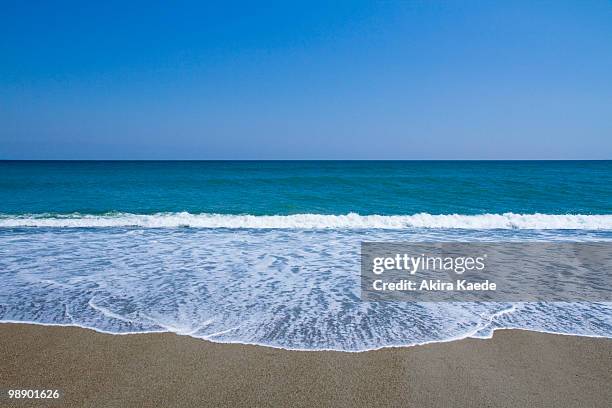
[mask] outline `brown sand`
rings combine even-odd
[[[518,331],[498,331],[492,340],[466,340],[406,348],[387,349],[360,353],[287,351],[257,346],[223,345],[172,334],[106,335],[83,329],[26,325],[0,324],[0,388],[55,388],[63,391],[63,397],[55,402],[0,400],[0,406],[123,407],[192,407],[225,406],[239,407],[270,406],[288,407],[311,406],[356,407],[367,406],[450,407],[608,407],[612,406],[612,340],[574,337]]]

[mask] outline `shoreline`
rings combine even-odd
[[[90,331],[97,334],[117,336],[160,335],[175,335],[179,337],[186,337],[205,342],[220,345],[258,347],[281,351],[298,352],[326,352],[356,354],[370,352],[418,347],[449,343],[467,340],[481,340],[483,341],[492,340],[496,333],[510,331],[527,332],[548,335],[554,335],[572,337],[580,337],[592,339],[606,339],[612,341],[612,337],[593,335],[572,334],[556,332],[543,331],[518,328],[493,328],[491,337],[473,337],[469,336],[465,337],[440,340],[433,340],[422,343],[398,345],[388,345],[370,349],[360,350],[342,350],[322,348],[323,349],[312,349],[290,348],[265,344],[234,341],[224,342],[168,331],[154,331],[132,332],[116,333],[89,327],[67,324],[45,323],[41,323],[30,321],[17,321],[9,320],[7,321],[0,321],[0,328],[4,325],[18,325],[48,327],[77,329],[81,330]]]
[[[151,333],[122,335],[104,334],[90,329],[62,326],[48,326],[19,323],[1,323],[0,328],[0,388],[60,389],[63,395],[59,400],[1,400],[12,406],[345,406],[558,406],[607,406],[612,399],[612,339],[542,333],[510,329],[496,331],[491,339],[467,339],[405,347],[391,347],[361,352],[287,350],[265,346],[219,343],[172,333]]]

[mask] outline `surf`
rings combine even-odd
[[[149,214],[140,214],[120,212],[99,214],[86,214],[76,213],[60,214],[48,213],[15,215],[11,214],[0,214],[0,227],[8,228],[29,227],[78,228],[134,227],[145,228],[176,228],[187,227],[191,228],[260,229],[384,229],[388,230],[421,229],[455,229],[478,230],[504,229],[535,230],[612,230],[612,215],[604,214],[521,214],[513,213],[472,215],[419,213],[410,215],[363,215],[351,213],[337,215],[329,214],[260,215],[174,212],[168,212]]]

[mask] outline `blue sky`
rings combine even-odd
[[[608,1],[444,2],[303,2],[207,4],[136,2],[2,2],[0,16],[0,159],[612,159],[612,3]]]

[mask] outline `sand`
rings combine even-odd
[[[0,406],[117,407],[204,407],[212,406],[249,407],[259,406],[292,407],[309,406],[358,407],[383,406],[432,407],[608,407],[612,405],[612,340],[505,330],[499,331],[489,340],[472,339],[413,347],[388,349],[358,353],[289,351],[257,346],[219,344],[172,334],[107,335],[84,329],[0,323],[0,388],[45,388],[60,389],[63,395],[59,400],[35,401],[0,399]]]

